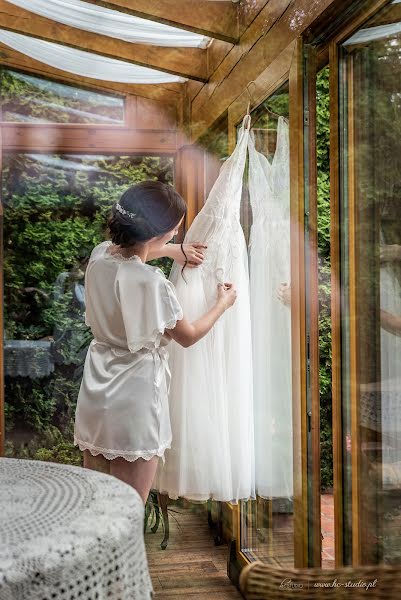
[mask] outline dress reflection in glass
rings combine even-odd
[[[394,333],[390,333],[382,327],[380,331],[381,351],[381,398],[375,397],[375,413],[380,405],[381,420],[377,429],[382,432],[383,446],[383,453],[382,460],[384,472],[383,477],[383,484],[387,478],[387,465],[397,462],[399,468],[401,459],[401,438],[400,434],[401,428],[400,394],[401,384],[401,337]],[[396,262],[385,262],[380,269],[380,309],[396,316],[401,316],[401,265]],[[381,230],[381,243],[385,245],[384,235]]]
[[[164,465],[159,464],[153,487],[171,498],[184,497],[193,500],[203,501],[211,498],[221,501],[235,501],[255,496],[254,485],[254,444],[252,362],[248,259],[246,244],[239,219],[243,175],[246,158],[249,130],[243,123],[236,148],[230,158],[225,162],[204,206],[193,222],[185,237],[185,243],[201,242],[208,245],[203,263],[195,269],[185,270],[183,279],[180,266],[174,262],[170,277],[186,317],[193,321],[210,309],[215,300],[218,282],[233,282],[237,290],[237,299],[234,305],[222,316],[209,333],[192,347],[183,348],[173,341],[171,346],[169,363],[172,375],[170,391],[170,413],[173,438],[171,449],[166,452]]]
[[[255,446],[255,473],[257,494],[262,497],[293,497],[293,471],[291,372],[291,317],[290,308],[282,303],[277,294],[280,284],[290,282],[290,217],[289,134],[287,122],[280,116],[278,123],[276,151],[272,163],[262,154],[256,151],[252,133],[249,139],[249,190],[253,219],[250,235],[249,252],[254,382]]]

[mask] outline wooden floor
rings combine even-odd
[[[145,537],[150,571],[155,592],[155,600],[189,599],[198,600],[235,600],[243,597],[231,583],[227,575],[227,546],[215,546],[212,533],[208,526],[206,509],[201,505],[191,505],[190,509],[173,506],[169,508],[170,538],[167,550],[161,550],[160,546],[163,536],[162,527],[154,534],[147,530]]]
[[[321,532],[323,537],[322,542],[322,568],[335,568],[335,537],[334,505],[334,497],[332,493],[326,493],[321,495]]]

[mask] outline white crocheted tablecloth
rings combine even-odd
[[[0,600],[150,600],[152,591],[143,537],[144,507],[140,497],[134,489],[113,477],[87,469],[38,461],[0,458]]]

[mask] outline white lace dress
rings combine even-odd
[[[249,280],[246,243],[239,220],[239,210],[249,131],[242,126],[237,146],[231,157],[225,162],[204,206],[193,222],[185,237],[185,243],[201,242],[208,245],[203,264],[195,269],[184,270],[185,281],[181,275],[181,267],[174,262],[170,277],[174,284],[186,317],[191,321],[200,317],[215,304],[218,282],[234,282],[238,293],[236,303],[224,313],[209,333],[191,347],[183,348],[172,341],[169,362],[172,374],[170,398],[170,409],[173,437],[171,449],[167,451],[165,465],[159,464],[154,487],[172,498],[183,497],[201,502],[210,498],[222,501],[236,501],[254,496],[254,456],[252,382],[252,355],[250,325]]]
[[[255,460],[256,491],[260,497],[292,497],[293,491],[292,401],[291,384],[291,311],[276,297],[280,283],[290,283],[290,197],[288,125],[281,116],[278,123],[276,152],[271,164],[263,154],[257,152],[251,135],[249,139],[249,188],[253,219],[249,244],[252,334],[254,365]]]
[[[93,455],[101,454],[108,459],[122,457],[130,461],[142,458],[148,460],[155,456],[163,457],[165,449],[171,445],[171,432],[168,402],[168,353],[165,346],[171,341],[164,334],[165,328],[174,328],[178,320],[183,318],[182,309],[176,295],[174,287],[159,268],[148,265],[137,256],[127,259],[108,252],[111,241],[105,241],[94,248],[85,274],[86,324],[90,326],[94,337],[87,352],[82,380],[77,402],[75,421],[74,442],[82,450],[88,449]]]

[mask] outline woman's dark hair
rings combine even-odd
[[[116,202],[112,208],[112,214],[108,222],[108,228],[110,232],[112,243],[124,247],[128,247],[140,242],[144,242],[154,237],[165,234],[175,228],[186,211],[186,205],[182,197],[170,185],[157,181],[144,181],[130,187],[122,195],[118,203],[125,213],[118,211]]]

